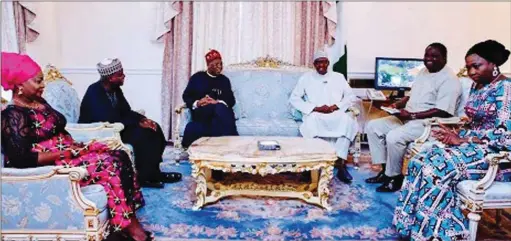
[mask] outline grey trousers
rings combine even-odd
[[[367,136],[373,164],[386,164],[386,168],[385,175],[390,176],[395,176],[401,174],[403,157],[405,155],[408,144],[414,141],[421,136],[425,129],[424,122],[421,120],[415,120],[404,123],[394,116],[390,116],[388,117],[372,120],[368,123],[365,129]]]

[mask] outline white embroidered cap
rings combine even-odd
[[[314,55],[314,59],[313,59],[314,61],[320,58],[328,58],[328,57],[327,53],[321,50],[319,50],[315,52]]]
[[[97,64],[97,68],[100,75],[103,76],[109,76],[123,69],[121,62],[118,58],[106,58]]]

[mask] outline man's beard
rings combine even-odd
[[[117,90],[121,88],[122,84],[116,83],[111,83],[110,86],[112,90]]]

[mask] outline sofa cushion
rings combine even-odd
[[[498,182],[496,181],[487,189],[484,196],[484,200],[492,201],[507,200],[511,200],[511,183],[507,182]],[[466,180],[457,184],[458,192],[465,196],[468,196],[470,192],[470,189],[473,189],[473,186],[479,181],[471,180]]]
[[[244,118],[236,121],[237,130],[241,136],[300,136],[299,129],[301,122],[297,122],[293,120],[285,118],[275,119],[251,118]]]
[[[45,89],[43,93],[43,97],[54,109],[58,111],[64,115],[68,123],[76,123],[78,122],[80,107],[80,99],[78,94],[76,90],[67,82],[63,79],[59,79],[47,83]]]
[[[303,116],[302,112],[301,112],[295,108],[293,107],[291,107],[291,109],[290,113],[293,120],[297,121],[301,121],[303,120]]]
[[[52,173],[55,168],[55,166],[48,165],[50,166],[45,166],[30,168],[2,168],[1,171],[1,175],[6,177],[8,176],[13,177],[17,176],[18,177],[35,176],[42,175],[47,175],[48,173]],[[2,155],[2,160],[3,158],[3,153]]]
[[[98,184],[92,184],[94,185],[90,185],[82,187],[81,190],[86,199],[87,199],[95,203],[97,208],[101,211],[99,212],[101,212],[105,210],[107,206],[107,194],[102,186]]]
[[[277,119],[248,118],[244,118],[236,121],[236,124],[239,135],[260,136],[272,135],[291,136],[300,136],[299,127],[302,122],[287,118]],[[179,129],[180,136],[184,136],[184,131],[187,123],[181,123]]]
[[[292,114],[292,108],[288,101],[289,97],[297,82],[304,72],[298,71],[272,70],[263,69],[259,70],[243,70],[225,71],[225,75],[230,79],[236,101],[239,106],[235,108],[236,115],[240,120],[244,118],[256,118],[265,119],[270,118],[275,119],[295,119]]]

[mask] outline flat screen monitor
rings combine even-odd
[[[410,90],[413,83],[420,70],[425,67],[422,59],[414,58],[397,58],[381,57],[377,57],[375,64],[375,81],[374,88],[378,90],[398,90],[398,97],[404,97],[405,90]]]

